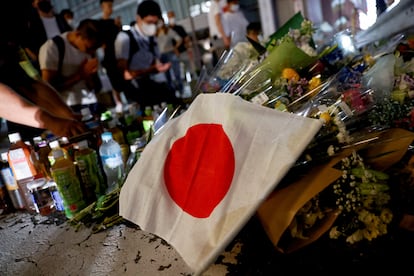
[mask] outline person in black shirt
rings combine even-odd
[[[120,17],[115,18],[111,18],[113,10],[113,0],[99,0],[102,13],[102,16],[100,20],[101,27],[104,32],[104,45],[103,47],[104,55],[103,59],[101,63],[105,70],[111,84],[112,88],[112,94],[115,105],[122,110],[122,103],[120,95],[120,92],[123,91],[123,76],[122,72],[118,70],[115,55],[114,43],[117,35],[122,29],[122,25]]]
[[[50,1],[51,0],[32,0],[32,7],[29,11],[28,18],[27,31],[24,37],[23,46],[27,54],[37,69],[39,69],[37,61],[39,50],[40,48],[46,40],[64,32],[72,30],[72,28],[61,14],[56,14]]]

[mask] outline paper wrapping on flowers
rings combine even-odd
[[[390,167],[401,159],[414,139],[414,133],[401,129],[390,129],[377,133],[366,134],[365,139],[353,146],[346,148],[340,152],[327,163],[314,167],[302,174],[300,178],[282,188],[275,190],[260,206],[257,213],[266,232],[276,249],[285,253],[289,253],[297,250],[315,241],[332,228],[337,218],[338,212],[334,207],[318,219],[311,228],[306,231],[306,235],[302,238],[291,238],[287,233],[290,227],[297,227],[297,225],[292,225],[292,222],[299,211],[313,198],[341,177],[343,174],[341,170],[335,167],[343,158],[347,157],[356,152],[362,155],[366,165],[376,170],[382,171]]]
[[[228,93],[235,89],[235,87],[239,86],[245,73],[258,64],[258,55],[251,44],[246,42],[240,42],[229,50],[224,52],[217,63],[211,71],[207,72],[207,68],[203,68],[203,71],[199,78],[198,83],[195,89],[198,93],[199,90],[203,93],[212,93],[221,92]]]
[[[312,56],[306,53],[300,48],[296,45],[294,41],[284,41],[273,49],[269,54],[264,60],[261,65],[262,70],[272,70],[272,78],[274,79],[280,76],[284,68],[293,68],[298,71],[302,70],[316,61],[318,58],[316,55]]]

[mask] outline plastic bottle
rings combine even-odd
[[[108,121],[108,131],[112,133],[113,138],[120,146],[124,164],[125,164],[128,158],[130,151],[129,145],[126,143],[123,132],[117,125],[116,123],[116,119],[111,119],[113,120]]]
[[[36,140],[36,142],[34,138],[35,145],[35,149],[37,149],[37,153],[38,163],[44,173],[46,178],[51,179],[50,170],[51,165],[49,161],[48,156],[51,150],[46,140],[40,138],[40,140]]]
[[[39,178],[32,181],[28,184],[28,188],[32,195],[34,199],[34,201],[39,211],[40,215],[45,216],[49,215],[55,211],[56,210],[54,201],[47,185],[47,179],[45,178]]]
[[[54,165],[55,161],[54,155],[54,151],[58,150],[62,150],[65,158],[70,160],[69,154],[67,150],[61,147],[59,141],[57,140],[52,140],[54,141],[50,141],[49,144],[50,149],[51,149],[48,155],[48,159],[51,167]]]
[[[97,153],[94,149],[89,148],[87,140],[83,140],[77,143],[78,148],[75,152],[75,162],[77,166],[79,172],[84,195],[84,199],[87,203],[91,203],[95,201],[100,196],[105,194],[105,189],[106,189],[104,181],[103,174],[99,165],[99,158]]]
[[[20,134],[16,132],[17,133],[12,133],[8,135],[10,143],[10,146],[8,152],[8,160],[9,164],[13,171],[15,177],[17,181],[25,179],[34,177],[37,173],[36,169],[31,159],[31,151],[27,144],[22,141]]]
[[[19,191],[24,199],[26,210],[30,212],[38,212],[37,207],[29,190],[27,186],[32,180],[39,176],[37,171],[31,159],[31,151],[29,147],[21,139],[20,133],[16,132],[8,135],[10,143],[10,146],[8,152],[8,161],[13,173],[19,187]]]
[[[67,153],[67,157],[72,161],[74,161],[74,149],[73,145],[69,140],[67,137],[63,136],[64,137],[60,137],[58,140],[60,148],[62,148],[65,154],[66,153]]]
[[[46,184],[54,201],[56,210],[58,211],[65,212],[63,200],[58,190],[58,189],[57,185],[53,179],[51,179]]]
[[[9,166],[8,161],[7,152],[3,152],[1,155],[2,164],[1,165],[1,177],[5,185],[8,192],[14,208],[17,210],[23,210],[25,209],[25,205],[24,200],[20,192],[19,191],[19,187],[15,178],[13,174],[12,170]]]
[[[99,153],[102,161],[103,168],[105,173],[107,186],[107,194],[120,186],[120,181],[122,180],[124,172],[124,165],[122,157],[121,148],[119,144],[113,139],[111,132],[104,132],[101,137],[102,137],[102,143],[99,149]]]
[[[83,198],[80,182],[77,176],[76,171],[76,167],[74,163],[65,157],[62,149],[55,149],[53,153],[55,161],[51,169],[51,173],[63,201],[65,212],[66,217],[70,219],[73,215],[77,213],[87,206]]]
[[[92,114],[89,108],[87,107],[81,109],[82,121],[83,122],[84,122],[86,126],[92,133],[94,137],[95,143],[96,143],[93,148],[99,148],[102,142],[101,137],[102,132],[103,134],[103,129],[99,119],[96,119]]]
[[[109,120],[107,124],[108,125],[108,129],[107,130],[112,133],[113,138],[117,143],[121,145],[126,143],[123,132],[122,131],[117,125],[116,119],[111,119],[113,120]]]

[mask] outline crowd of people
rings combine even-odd
[[[99,19],[83,19],[74,27],[75,14],[68,8],[57,13],[50,0],[16,0],[5,2],[2,10],[0,38],[0,94],[3,99],[0,110],[0,118],[7,120],[9,132],[19,131],[25,140],[37,136],[46,129],[58,136],[76,136],[87,130],[80,120],[80,111],[87,106],[96,116],[106,108],[99,100],[99,93],[104,89],[108,89],[103,80],[103,76],[108,79],[113,105],[122,110],[122,92],[128,102],[137,102],[142,110],[164,102],[178,106],[182,104],[183,86],[185,74],[182,69],[191,67],[189,58],[192,41],[186,30],[175,22],[175,14],[173,10],[167,13],[168,21],[164,22],[159,4],[152,0],[141,1],[137,6],[136,18],[128,31],[122,30],[121,18],[112,18],[113,0],[99,0],[103,16]],[[216,0],[212,2],[211,13],[215,19],[216,29],[210,28],[210,34],[215,50],[225,49],[245,39],[248,23],[238,7],[238,0],[229,0],[227,5],[222,5]],[[220,45],[213,43],[220,38],[224,42]],[[10,19],[9,14],[17,15]]]
[[[161,57],[155,39],[157,24],[161,17],[161,10],[156,2],[149,0],[144,1],[138,6],[136,22],[131,29],[137,48],[131,54],[129,36],[122,32],[119,18],[111,19],[113,0],[100,0],[103,15],[102,19],[84,19],[74,28],[73,23],[74,13],[69,10],[62,10],[59,14],[54,10],[50,0],[32,0],[31,3],[23,0],[6,2],[1,18],[0,47],[0,94],[2,98],[0,117],[7,120],[8,132],[20,132],[24,139],[30,139],[48,129],[55,135],[72,137],[84,133],[86,128],[81,121],[81,110],[87,107],[96,115],[104,109],[97,97],[102,88],[99,70],[104,68],[113,89],[114,104],[121,103],[119,93],[124,92],[129,100],[135,101],[143,108],[164,102],[176,104],[180,102],[166,82],[157,82],[157,76],[170,68],[171,62],[161,63]],[[99,60],[98,51],[103,49],[103,57]],[[10,19],[6,13],[17,15]]]

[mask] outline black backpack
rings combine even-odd
[[[123,73],[118,70],[117,65],[117,61],[115,55],[115,47],[114,45],[115,41],[115,37],[110,40],[106,41],[106,45],[104,54],[104,58],[102,64],[105,69],[112,86],[115,90],[120,91],[125,91],[127,83],[124,81]],[[139,50],[139,46],[132,33],[129,29],[122,32],[124,32],[128,34],[130,42],[129,52],[128,59],[128,66],[130,63],[133,55]]]

